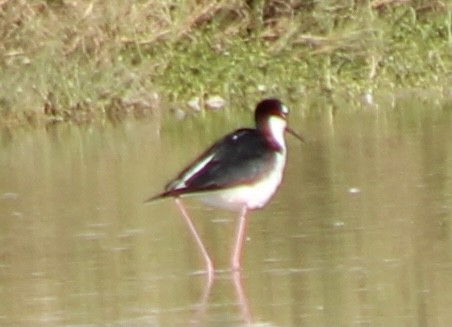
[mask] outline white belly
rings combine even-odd
[[[249,185],[243,185],[199,195],[200,200],[206,204],[211,206],[234,211],[240,211],[245,206],[250,210],[262,208],[272,197],[281,183],[285,164],[285,153],[278,155],[274,169],[271,172],[256,183],[253,183]]]

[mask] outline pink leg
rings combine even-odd
[[[241,211],[241,216],[240,214],[236,235],[236,240],[233,252],[232,261],[232,269],[235,270],[240,270],[241,266],[241,253],[244,239],[245,235],[246,225],[246,216],[248,211],[247,207],[243,207]]]
[[[196,230],[194,225],[185,208],[180,199],[176,198],[175,197],[175,201],[182,215],[190,230],[190,231],[194,238],[204,258],[208,275],[209,280],[211,281],[213,280],[214,272],[213,264],[203,243],[199,235]]]

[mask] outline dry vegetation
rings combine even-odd
[[[271,93],[291,92],[297,96],[307,88],[331,92],[345,85],[360,92],[370,87],[419,86],[436,82],[446,86],[450,82],[452,38],[452,9],[450,4],[439,0],[410,1],[406,0],[342,1],[271,0],[267,1],[185,0],[180,1],[150,0],[132,1],[0,0],[0,120],[3,124],[12,122],[85,121],[107,117],[121,117],[128,114],[145,115],[156,109],[160,102],[184,103],[194,95],[205,97],[210,94],[218,94],[232,102],[241,95],[265,91]]]

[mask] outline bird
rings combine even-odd
[[[304,142],[303,137],[288,127],[287,118],[289,114],[288,107],[277,98],[266,98],[257,104],[254,115],[255,128],[243,128],[235,130],[217,141],[201,154],[166,185],[163,192],[149,198],[144,202],[150,202],[166,198],[173,198],[203,256],[208,275],[213,277],[214,271],[213,263],[203,242],[180,198],[192,196],[197,198],[209,206],[239,212],[239,216],[236,231],[235,242],[231,259],[231,267],[233,271],[241,270],[241,255],[245,232],[248,212],[263,208],[270,200],[282,182],[286,159],[285,131]]]

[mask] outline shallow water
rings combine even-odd
[[[416,101],[389,109],[370,108],[354,112],[345,110],[300,111],[294,107],[290,122],[293,128],[303,132],[307,142],[302,144],[288,135],[289,158],[284,182],[274,199],[264,210],[253,212],[250,216],[241,274],[232,274],[228,268],[236,214],[208,208],[192,200],[185,201],[218,269],[213,285],[209,285],[203,272],[203,262],[172,200],[143,205],[143,200],[160,191],[166,182],[207,145],[227,131],[251,123],[251,113],[212,112],[178,122],[166,117],[161,126],[153,120],[85,127],[63,126],[1,134],[0,157],[0,325],[82,325],[93,324],[136,325],[239,325],[243,324],[276,325],[437,325],[450,325],[452,321],[452,138],[452,110]]]

